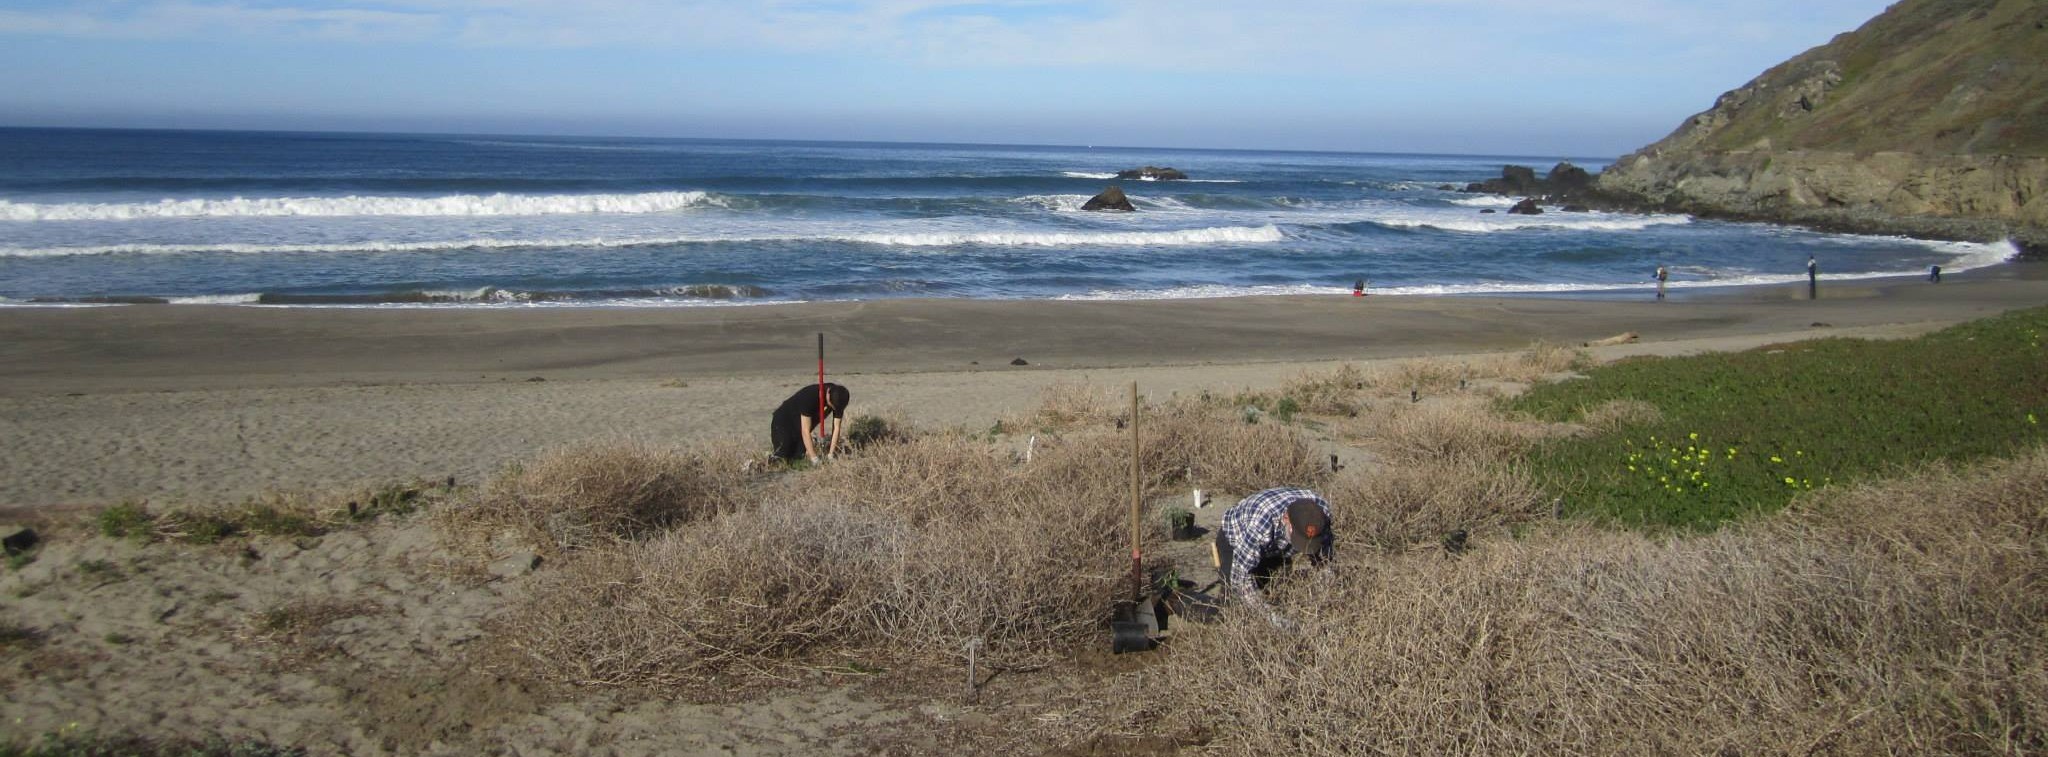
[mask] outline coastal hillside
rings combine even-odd
[[[1598,179],[1600,192],[1632,204],[1711,215],[1791,222],[1850,230],[1967,238],[2016,237],[2035,254],[2048,239],[2048,5],[2036,0],[1904,0],[1855,30],[1791,59],[1721,97],[1664,139],[1620,159]]]

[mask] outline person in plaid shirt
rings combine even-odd
[[[1251,610],[1265,612],[1276,625],[1286,625],[1284,619],[1266,605],[1259,590],[1271,575],[1291,560],[1306,555],[1305,564],[1324,564],[1333,554],[1330,505],[1314,491],[1304,488],[1272,488],[1250,495],[1224,513],[1216,542],[1218,569],[1227,592]]]

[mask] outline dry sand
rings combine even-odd
[[[1062,381],[1141,385],[1146,394],[1262,388],[1328,362],[1517,350],[1537,340],[1574,345],[1636,331],[1639,343],[1594,349],[1600,358],[1732,349],[1823,335],[1903,336],[2048,300],[2048,279],[2037,265],[2008,265],[1951,277],[1945,282],[1830,283],[1819,301],[1805,301],[1803,287],[1762,288],[1671,299],[1296,297],[1130,302],[1013,302],[922,300],[654,310],[359,310],[176,306],[0,310],[0,507],[103,503],[133,499],[165,504],[235,501],[260,492],[374,484],[417,477],[471,481],[545,448],[615,437],[682,441],[729,437],[766,442],[767,416],[781,399],[815,375],[815,334],[827,334],[829,376],[853,388],[853,414],[881,414],[921,425],[981,428],[1036,401],[1039,388]]]
[[[2033,266],[2007,266],[1933,286],[1903,282],[1831,286],[1817,303],[1788,287],[1655,302],[1532,298],[1285,298],[1113,303],[915,301],[679,310],[397,311],[171,307],[0,311],[0,506],[0,519],[49,516],[47,505],[146,499],[155,504],[230,502],[260,491],[452,476],[471,481],[546,447],[626,435],[663,441],[732,436],[762,441],[768,411],[814,370],[814,333],[828,334],[833,375],[854,388],[855,409],[933,426],[979,427],[1035,403],[1038,389],[1054,382],[1140,383],[1149,394],[1270,387],[1304,370],[1340,362],[1517,350],[1536,340],[1575,344],[1633,331],[1641,341],[1593,350],[1602,358],[1734,349],[1815,336],[1901,337],[2010,309],[2048,303],[2048,284]],[[33,638],[0,641],[0,733],[11,741],[68,728],[155,736],[257,738],[322,754],[846,754],[1037,753],[1099,725],[1114,675],[1145,660],[1085,658],[1051,671],[998,673],[969,705],[954,678],[895,672],[849,678],[821,670],[764,692],[748,681],[730,704],[664,692],[566,690],[532,684],[479,640],[532,573],[488,573],[477,558],[447,554],[422,520],[399,519],[310,539],[259,538],[209,547],[115,541],[60,527],[32,563],[0,572],[0,620]],[[1205,527],[1241,492],[1215,492],[1216,504],[1197,513]],[[1199,542],[1171,548],[1199,562]]]

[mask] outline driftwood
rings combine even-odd
[[[1598,340],[1582,343],[1581,347],[1596,347],[1611,346],[1635,342],[1640,338],[1637,332],[1625,332],[1614,336]]]

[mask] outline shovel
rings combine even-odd
[[[1137,382],[1131,383],[1131,426],[1132,437],[1130,526],[1132,563],[1131,570],[1132,596],[1128,599],[1117,602],[1112,615],[1112,653],[1117,654],[1149,650],[1156,647],[1158,634],[1162,626],[1160,613],[1149,595],[1142,571],[1141,520],[1141,465],[1138,416],[1140,407]]]

